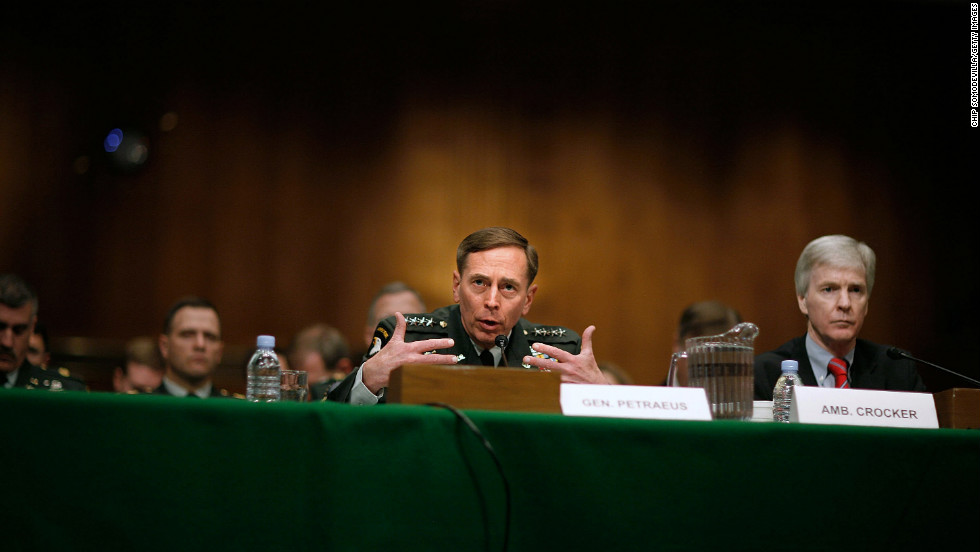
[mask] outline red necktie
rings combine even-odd
[[[835,376],[835,388],[849,388],[849,385],[847,381],[847,364],[846,360],[838,358],[833,358],[828,365],[828,370]]]

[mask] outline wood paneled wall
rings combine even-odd
[[[794,299],[792,276],[798,253],[809,240],[826,233],[846,233],[868,242],[879,253],[879,271],[865,337],[899,345],[970,372],[976,361],[952,348],[964,339],[975,344],[975,296],[958,293],[976,287],[960,271],[975,269],[974,226],[963,221],[964,205],[946,192],[963,178],[961,121],[935,120],[944,93],[921,81],[892,99],[866,97],[867,90],[888,90],[890,76],[861,73],[875,54],[875,36],[858,35],[847,26],[807,27],[810,45],[792,44],[820,73],[789,67],[779,45],[793,16],[754,22],[724,60],[717,43],[691,39],[693,15],[683,15],[684,27],[652,38],[627,20],[599,20],[585,43],[568,39],[572,32],[550,31],[576,48],[547,50],[548,65],[520,47],[460,62],[436,39],[413,42],[408,54],[395,46],[321,54],[317,61],[344,59],[343,71],[326,78],[324,63],[309,68],[263,56],[259,75],[247,75],[244,61],[209,73],[207,63],[167,65],[172,77],[150,79],[120,92],[152,137],[151,162],[137,174],[114,174],[89,147],[114,114],[100,94],[115,93],[59,61],[57,48],[2,64],[0,99],[0,268],[21,273],[37,286],[52,334],[116,340],[158,332],[168,305],[183,294],[204,294],[220,306],[227,342],[246,348],[258,333],[273,333],[283,342],[305,324],[321,321],[337,326],[358,350],[368,301],[379,286],[397,278],[418,288],[431,308],[449,303],[455,247],[468,232],[489,225],[510,225],[528,237],[541,253],[540,291],[528,318],[581,330],[594,323],[597,358],[620,364],[641,384],[657,384],[665,375],[676,318],[687,304],[704,299],[724,300],[762,328],[756,350],[770,349],[805,330]],[[932,40],[944,31],[946,12],[934,6],[935,22],[902,53],[942,50]],[[502,19],[487,16],[457,18],[489,46],[503,48],[492,33]],[[868,109],[879,103],[886,110],[916,100],[925,113],[905,114],[905,124]],[[907,57],[914,77],[929,77],[946,69]],[[909,26],[925,8],[910,2],[898,23]],[[156,125],[164,114],[176,115],[177,125],[165,132]],[[843,33],[856,52],[833,48]],[[90,154],[88,170],[78,174],[73,163]],[[250,48],[285,52],[271,40]],[[710,28],[719,32],[732,22],[712,19]],[[350,58],[373,62],[374,69],[359,68]],[[546,40],[519,35],[527,47]],[[654,52],[645,40],[676,50]],[[807,88],[810,78],[833,82]],[[604,70],[603,53],[616,63]],[[583,17],[573,29],[591,28]],[[114,72],[112,83],[129,82]]]

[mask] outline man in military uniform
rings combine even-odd
[[[33,289],[17,276],[12,274],[0,275],[0,388],[12,387],[46,389],[54,391],[67,390],[87,390],[83,381],[70,375],[67,370],[48,370],[28,362],[27,355],[30,340],[37,322],[38,299]]]
[[[457,250],[457,269],[453,273],[453,297],[456,304],[441,308],[431,313],[404,315],[400,312],[382,321],[376,329],[372,345],[362,364],[329,393],[328,399],[355,404],[374,404],[385,401],[385,393],[392,370],[406,364],[457,364],[520,367],[561,372],[561,382],[603,384],[607,383],[593,356],[592,343],[593,326],[589,326],[581,336],[564,327],[533,324],[522,318],[530,309],[537,287],[533,282],[537,272],[538,262],[536,251],[522,235],[508,228],[493,227],[480,230],[464,238]]]
[[[124,362],[113,370],[113,391],[120,393],[134,393],[151,392],[161,386],[163,375],[163,368],[157,340],[149,336],[139,336],[128,341],[125,348]]]
[[[289,366],[293,369],[307,372],[311,401],[321,401],[332,385],[342,380],[354,367],[349,355],[349,347],[347,341],[338,329],[324,323],[316,323],[304,328],[294,336],[290,344],[288,356]]]
[[[214,305],[205,299],[197,297],[186,297],[176,302],[169,311],[164,324],[163,332],[159,338],[159,346],[164,365],[164,374],[162,382],[152,393],[172,396],[206,398],[232,396],[227,390],[218,389],[213,386],[212,377],[222,358],[223,346],[219,316]]]
[[[403,282],[395,281],[386,284],[379,289],[369,307],[364,332],[364,343],[368,350],[372,345],[375,331],[379,323],[386,318],[393,316],[396,312],[407,313],[420,313],[428,312],[424,302],[418,291]]]
[[[40,320],[36,320],[33,332],[30,337],[27,353],[27,359],[32,364],[47,369],[50,359],[49,336],[45,324]]]

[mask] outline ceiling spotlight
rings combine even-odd
[[[131,172],[143,168],[149,157],[149,139],[144,133],[134,130],[124,130],[120,128],[114,128],[108,132],[103,141],[103,147],[111,162],[116,168],[127,172]]]

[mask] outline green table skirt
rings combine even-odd
[[[794,425],[727,421],[703,422],[656,421],[465,411],[500,459],[500,471],[479,437],[451,412],[439,407],[388,405],[362,408],[339,404],[253,404],[231,399],[199,400],[152,396],[0,390],[0,428],[3,550],[505,550],[760,550],[975,549],[980,542],[980,431]]]

